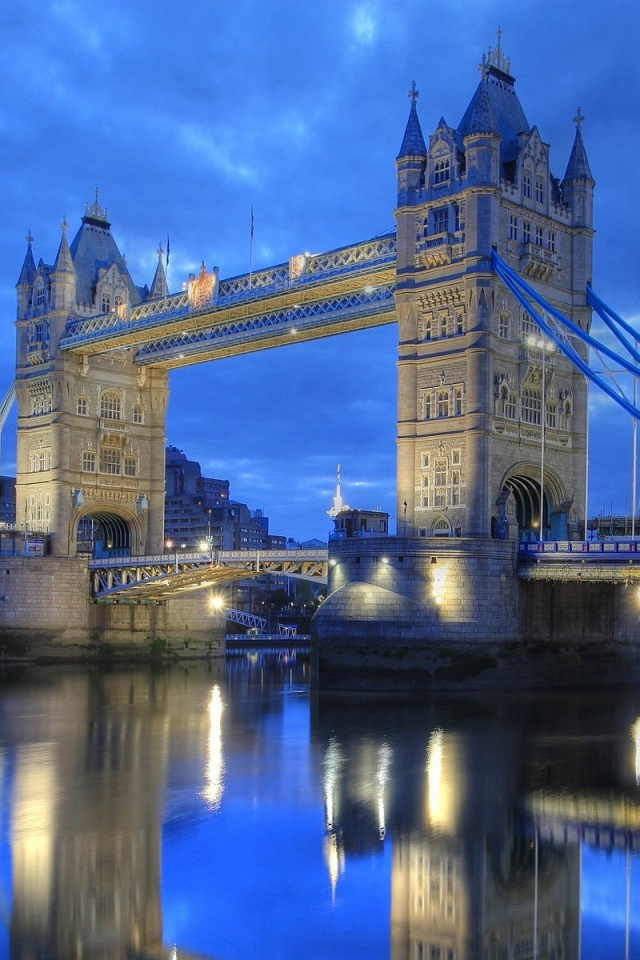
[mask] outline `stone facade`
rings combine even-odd
[[[575,143],[562,182],[552,174],[549,147],[526,118],[517,96],[509,62],[498,45],[484,61],[481,81],[458,127],[450,128],[442,118],[427,145],[418,121],[415,87],[411,94],[410,115],[397,163],[397,312],[399,333],[398,450],[398,517],[405,517],[401,533],[419,536],[538,536],[540,522],[549,538],[580,538],[584,527],[587,392],[583,375],[542,336],[535,321],[491,271],[493,249],[554,306],[586,330],[591,324],[585,289],[591,277],[593,185],[581,134],[582,118],[578,113]],[[544,482],[541,486],[544,417]]]

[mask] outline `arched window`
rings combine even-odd
[[[111,302],[110,297],[107,293],[103,293],[101,299],[101,309],[103,313],[109,312],[111,307]]]
[[[462,400],[462,388],[456,388],[454,392],[454,416],[461,416],[463,411]]]
[[[540,425],[541,421],[541,395],[539,391],[528,388],[522,390],[521,413],[521,418],[523,422]]]
[[[450,179],[450,161],[448,156],[436,161],[434,167],[434,184],[437,184],[445,182]]]
[[[119,394],[114,391],[108,391],[102,394],[100,404],[100,415],[102,419],[121,420],[121,399]]]

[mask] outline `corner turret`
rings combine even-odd
[[[164,250],[161,242],[157,251],[158,259],[158,263],[149,294],[149,299],[154,300],[168,297],[168,287],[164,263]]]
[[[585,120],[580,108],[578,107],[574,121],[576,128],[574,142],[562,184],[562,194],[564,202],[568,205],[572,212],[574,226],[591,229],[593,225],[593,196],[595,181],[592,176],[582,136],[582,126]]]
[[[17,293],[17,320],[26,319],[32,304],[33,283],[36,275],[36,267],[33,255],[32,246],[34,239],[29,229],[26,240],[27,242],[27,250],[18,281],[16,285]]]
[[[414,81],[408,95],[411,101],[410,112],[400,150],[396,160],[398,206],[404,206],[415,203],[417,195],[424,185],[425,173],[427,158],[427,150],[417,113],[416,104],[419,94]]]
[[[68,223],[65,216],[62,223],[62,237],[51,276],[51,309],[69,313],[74,309],[76,300],[76,273],[67,238]]]

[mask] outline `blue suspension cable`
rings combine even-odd
[[[540,315],[523,293],[523,289],[530,293],[532,299],[548,310],[549,314],[558,319],[571,329],[575,329],[577,336],[596,349],[601,350],[620,363],[634,375],[638,375],[638,370],[628,362],[584,333],[578,326],[549,305],[513,271],[504,263],[495,250],[492,253],[492,263],[494,270],[523,306],[532,316],[540,328],[558,347],[562,353],[569,358],[587,378],[593,382],[635,419],[640,419],[640,410],[631,403],[623,396],[617,393],[593,371],[571,344],[561,338],[556,332]]]

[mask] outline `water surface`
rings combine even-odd
[[[0,674],[0,958],[212,957],[221,960],[325,960],[559,960],[640,959],[640,692],[631,691],[431,697],[427,698],[309,694],[307,657],[294,651],[244,651],[225,660],[155,669],[5,668]]]

